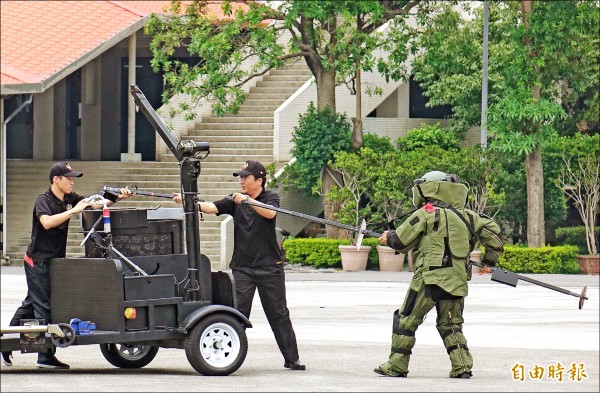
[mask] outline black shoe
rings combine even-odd
[[[49,357],[45,360],[38,360],[36,364],[37,369],[38,368],[53,369],[69,369],[70,365],[60,362],[56,357],[52,356],[50,357]]]
[[[7,366],[11,366],[13,365],[12,360],[12,352],[2,352],[2,360],[3,364]]]
[[[453,376],[451,376],[451,378],[462,379],[468,379],[472,377],[472,372],[470,371],[466,372],[464,372],[460,374]]]
[[[378,374],[383,376],[394,377],[407,378],[407,373],[401,372],[403,373],[399,373],[396,375],[390,375],[386,373],[379,367],[378,367],[373,370],[373,371]]]
[[[303,364],[298,360],[295,361],[290,363],[291,362],[286,362],[284,363],[284,367],[292,370],[306,370],[306,368],[304,364]]]

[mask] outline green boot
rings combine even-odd
[[[392,377],[399,377],[406,378],[408,373],[409,372],[399,372],[395,371],[392,369],[392,365],[388,362],[386,362],[373,370],[376,374]]]

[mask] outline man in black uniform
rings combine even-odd
[[[93,203],[88,199],[74,192],[74,178],[83,176],[82,172],[74,171],[68,163],[58,162],[51,167],[49,172],[50,188],[37,197],[33,211],[31,241],[24,256],[24,267],[28,289],[26,297],[15,313],[9,325],[18,327],[21,319],[42,319],[47,323],[51,323],[49,261],[53,258],[65,258],[69,221],[71,217],[79,213],[89,206],[96,208],[103,207]],[[54,356],[56,348],[51,348],[45,353],[39,353],[36,367],[51,369],[68,369],[69,365],[62,363]],[[8,366],[12,366],[12,352],[2,352],[3,363]],[[117,199],[124,199],[132,195],[129,189],[124,188]],[[108,206],[113,202],[107,201]]]
[[[276,212],[271,210],[245,204],[244,201],[256,201],[279,208],[279,194],[265,190],[266,176],[266,168],[258,161],[247,161],[241,170],[232,174],[240,177],[242,193],[232,193],[229,197],[213,202],[199,202],[200,212],[219,215],[227,214],[234,218],[234,249],[230,265],[235,281],[238,310],[249,319],[254,295],[257,288],[264,311],[285,361],[283,366],[292,370],[305,370],[305,365],[300,362],[295,334],[290,317],[286,299],[285,274],[276,236]],[[174,195],[174,202],[182,203],[181,193]]]

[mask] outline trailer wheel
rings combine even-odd
[[[117,367],[131,369],[144,367],[150,363],[155,357],[158,351],[159,347],[155,346],[150,346],[121,343],[117,343],[115,344],[100,344],[100,348],[103,355],[108,362]]]
[[[226,376],[236,371],[242,364],[247,354],[248,342],[245,330],[240,321],[232,316],[224,314],[214,314],[206,317],[196,324],[186,338],[185,343],[185,349],[188,360],[194,369],[203,375],[212,376]]]
[[[51,340],[56,347],[64,348],[69,346],[75,342],[75,332],[73,328],[70,324],[62,323],[57,324],[64,335],[64,337],[60,337],[55,334],[51,334]]]

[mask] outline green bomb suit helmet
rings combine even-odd
[[[467,199],[468,189],[461,181],[457,175],[449,174],[439,171],[432,171],[425,174],[422,178],[414,180],[414,185],[412,189],[413,197],[413,203],[415,207],[421,207],[428,201],[433,199],[445,202],[458,209],[465,207]]]

